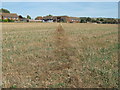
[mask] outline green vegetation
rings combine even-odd
[[[57,83],[59,84],[52,85],[48,85],[49,88],[60,88],[60,87],[64,88],[65,86],[65,84],[63,83]]]
[[[0,19],[0,23],[1,22],[4,20]]]
[[[112,18],[96,18],[84,17],[80,17],[81,20],[80,23],[87,23],[87,22],[91,23],[95,23],[108,24],[118,24],[118,19]]]
[[[10,11],[6,9],[1,8],[0,11],[0,13],[10,13]]]
[[[1,18],[0,21],[1,22],[14,22],[14,20],[6,19],[2,20]]]
[[[50,14],[48,15],[46,16],[54,16]]]
[[[15,84],[10,87],[11,88],[17,88],[17,86]]]
[[[28,15],[27,14],[27,19],[31,19],[32,18]]]

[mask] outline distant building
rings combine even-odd
[[[0,19],[5,20],[6,19],[18,21],[18,19],[19,19],[17,14],[15,13],[0,13]]]
[[[36,20],[30,19],[27,21],[32,22],[43,22],[43,20]]]
[[[73,23],[80,23],[80,18],[76,17],[69,17],[69,18],[68,22]]]
[[[46,16],[42,18],[43,22],[53,22],[53,16]]]
[[[39,17],[36,17],[34,21],[37,22],[43,22],[43,17],[41,16],[37,16]]]
[[[55,22],[68,22],[69,21],[69,17],[67,16],[55,16],[54,19]]]
[[[41,16],[39,16],[34,19],[36,20],[42,20],[44,18]]]
[[[80,22],[80,18],[75,17],[63,16],[46,16],[41,19],[45,22],[61,22],[74,23],[79,23]]]
[[[18,16],[19,20],[19,21],[24,22],[29,22],[29,19],[26,18],[21,16],[21,15]]]

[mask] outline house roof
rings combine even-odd
[[[36,20],[43,19],[43,17],[41,16],[39,16],[35,18]]]
[[[80,18],[76,17],[69,17],[69,19],[78,20],[80,20]]]
[[[53,19],[54,16],[44,16],[43,19]]]
[[[43,19],[56,19],[58,17],[64,18],[68,18],[68,16],[44,16]]]
[[[4,17],[14,17],[15,18],[19,16],[15,13],[0,13],[0,15],[2,15]]]

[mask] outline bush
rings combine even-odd
[[[80,22],[81,23],[86,23],[86,20],[85,19],[81,19]]]
[[[4,22],[8,22],[8,19],[3,19],[5,20],[1,20]]]
[[[14,22],[14,20],[6,19],[2,20],[0,20],[0,22]]]
[[[14,20],[10,20],[9,22],[16,22]]]
[[[10,11],[6,9],[1,8],[0,11],[0,13],[10,13]]]
[[[0,23],[1,22],[4,20],[0,19]]]

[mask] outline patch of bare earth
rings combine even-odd
[[[77,60],[78,60],[75,56],[76,50],[72,46],[71,42],[73,41],[70,41],[70,38],[66,33],[62,26],[63,25],[59,25],[56,31],[55,30],[55,35],[53,40],[54,40],[55,49],[54,52],[54,59],[50,62],[53,63],[49,66],[48,67],[49,77],[53,77],[55,79],[50,79],[52,80],[50,84],[47,86],[52,87],[80,87],[81,85],[81,80],[79,76],[75,74],[75,70],[76,70],[74,67],[75,64],[77,64]],[[78,67],[79,69],[79,66]]]

